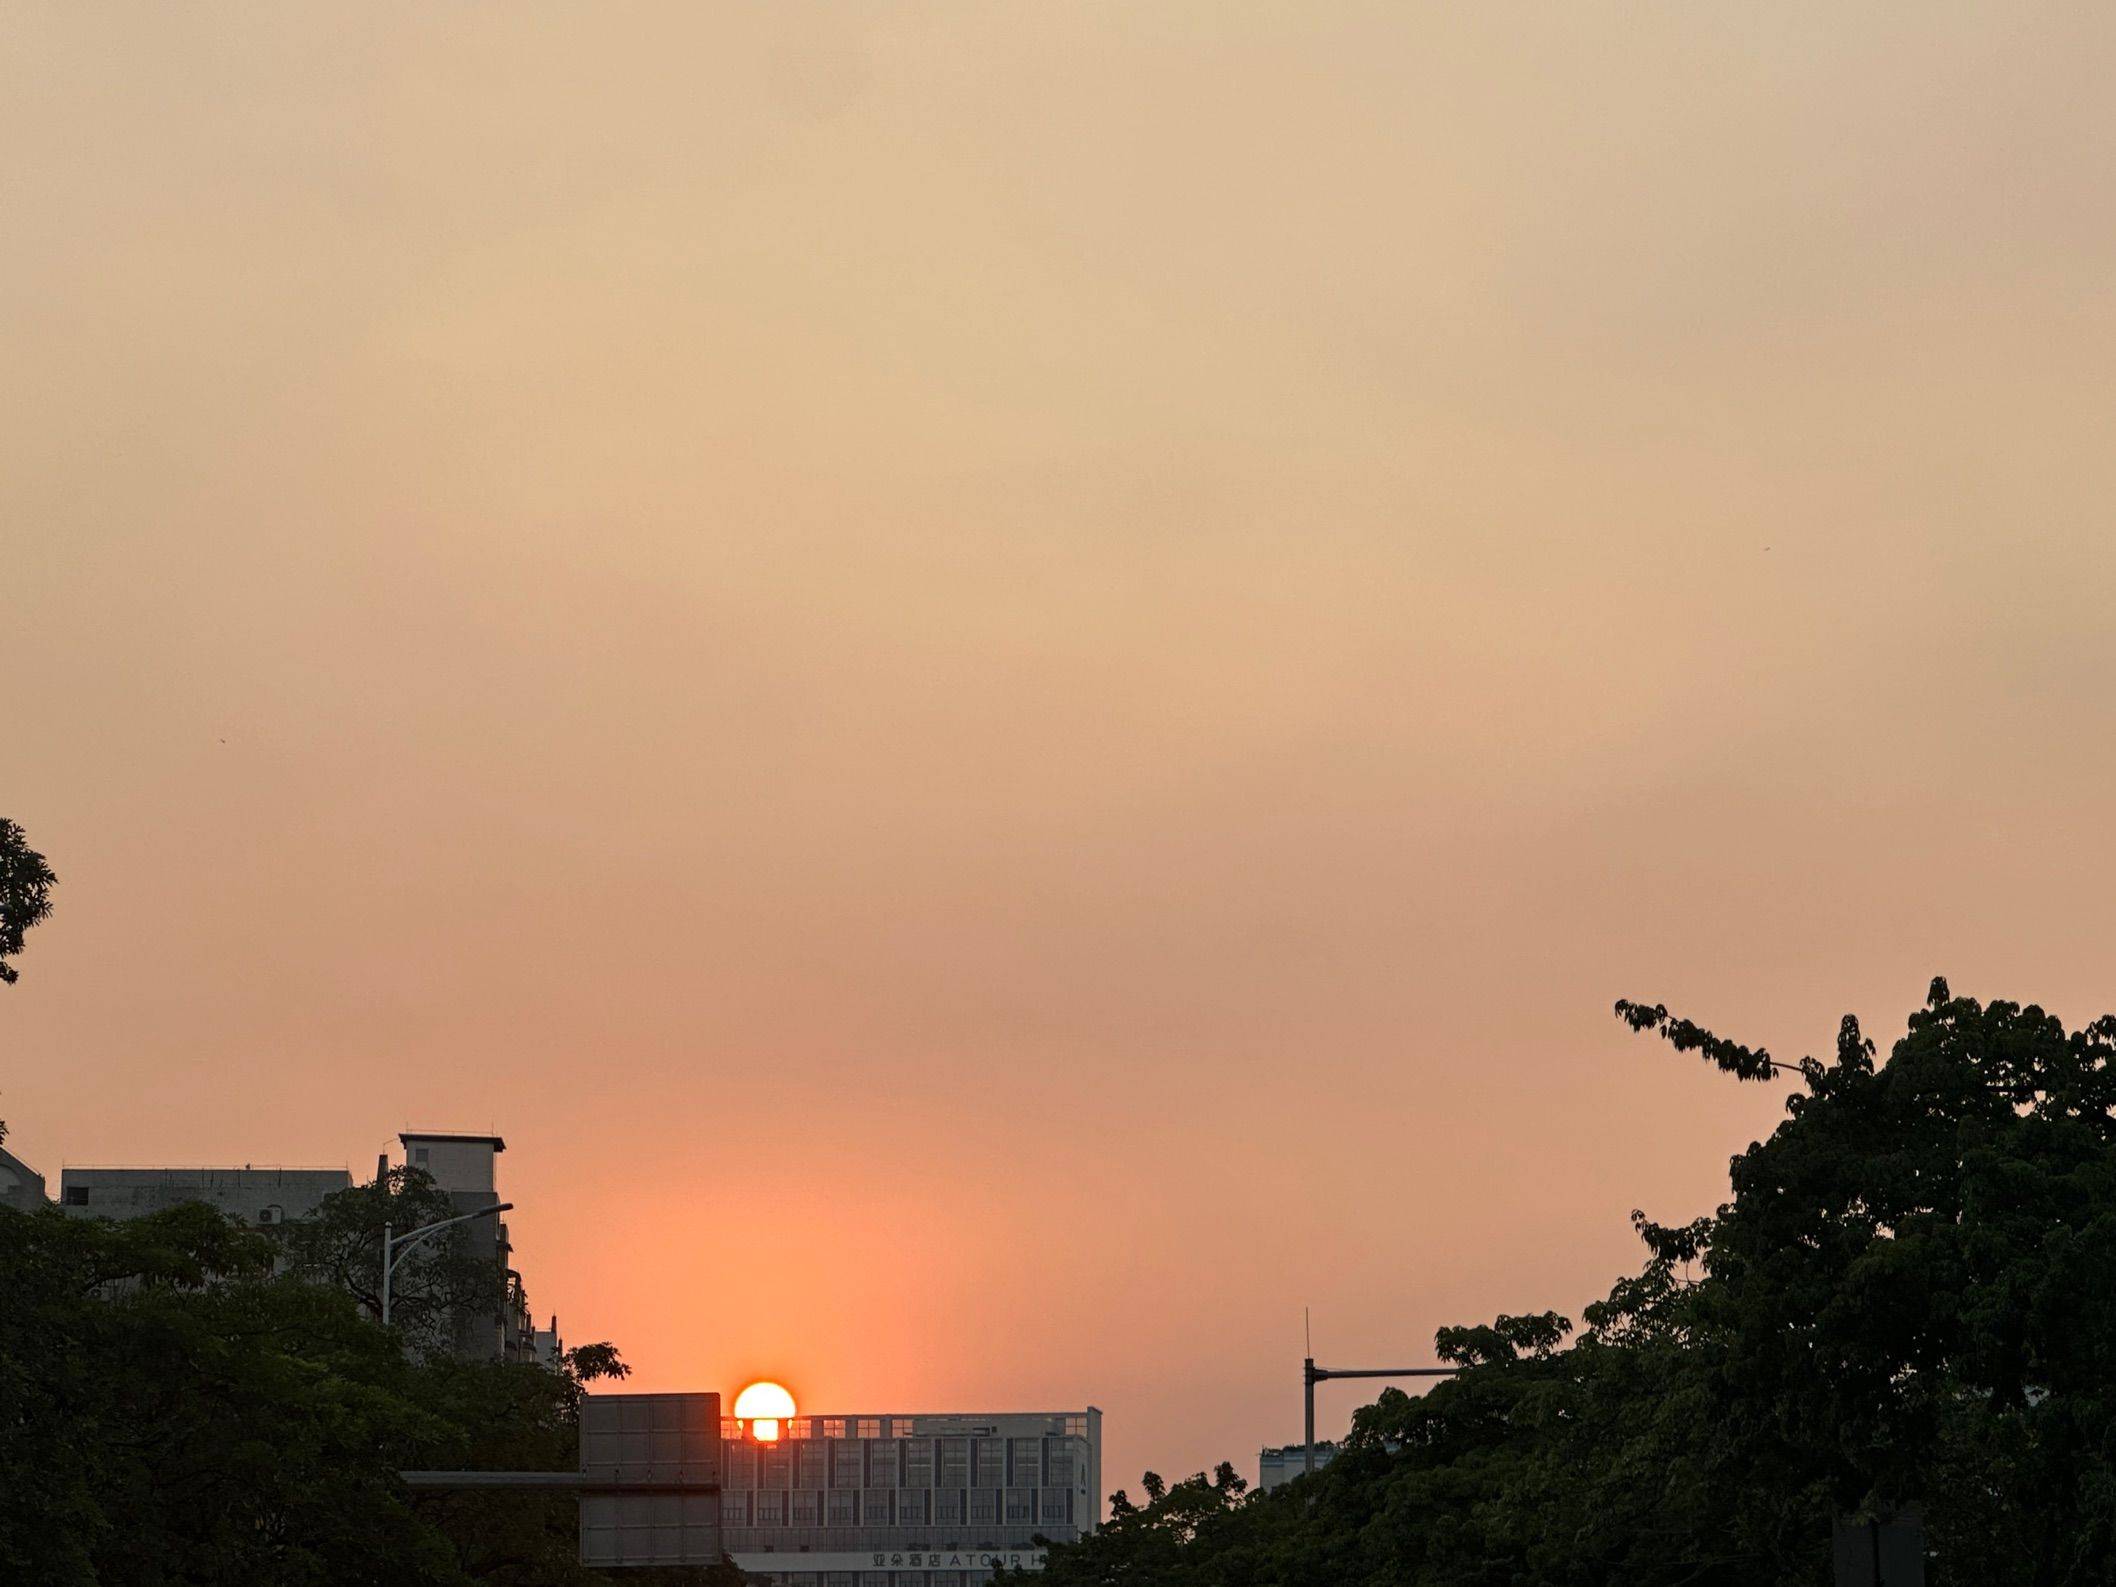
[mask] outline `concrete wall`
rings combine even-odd
[[[253,1225],[291,1221],[311,1214],[328,1195],[351,1188],[351,1174],[345,1169],[259,1168],[66,1168],[62,1170],[60,1204],[69,1216],[121,1219],[142,1216],[184,1203],[202,1202]]]

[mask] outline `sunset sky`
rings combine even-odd
[[[2115,1006],[2116,585],[2116,9],[2104,4],[1155,5],[8,6],[0,23],[0,795],[62,880],[0,1004],[0,1113],[30,1163],[373,1163],[402,1127],[495,1131],[531,1302],[574,1340],[615,1339],[649,1391],[782,1379],[816,1412],[1103,1407],[1106,1487],[1298,1439],[1302,1306],[1326,1364],[1427,1361],[1435,1326],[1590,1300],[1635,1259],[1626,1215],[1696,1216],[1781,1105],[1620,1028],[1610,1002],[1640,996],[1796,1058],[1856,1009],[1885,1044],[1932,977],[2085,1019]],[[1329,1434],[1362,1396],[1325,1393]]]

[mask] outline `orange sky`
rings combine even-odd
[[[1302,1305],[1325,1361],[1424,1360],[1436,1325],[1589,1299],[1634,1258],[1625,1214],[1695,1215],[1779,1104],[1622,1032],[1608,1004],[1639,995],[1796,1057],[1856,1008],[1886,1040],[1933,975],[2084,1018],[2116,1005],[2110,962],[2116,314],[2116,12],[2104,5],[1176,5],[7,8],[0,29],[0,812],[24,822],[63,884],[0,1006],[0,1109],[31,1162],[348,1162],[364,1171],[401,1126],[497,1130],[531,1296],[576,1339],[617,1339],[648,1389],[727,1387],[769,1371],[818,1411],[1103,1406],[1110,1486],[1297,1438]]]

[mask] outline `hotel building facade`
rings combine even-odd
[[[989,1580],[994,1565],[1040,1567],[1044,1554],[1035,1539],[1069,1542],[1094,1529],[1101,1504],[1101,1413],[1093,1407],[1071,1412],[805,1416],[781,1422],[777,1441],[760,1443],[739,1420],[722,1423],[721,1543],[737,1565],[776,1587],[967,1587]]]

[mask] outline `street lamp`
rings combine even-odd
[[[472,1212],[416,1227],[401,1236],[392,1236],[392,1225],[383,1225],[381,1298],[380,1303],[382,1326],[388,1327],[390,1320],[393,1269],[410,1247],[445,1228],[512,1210],[513,1203],[501,1203]]]

